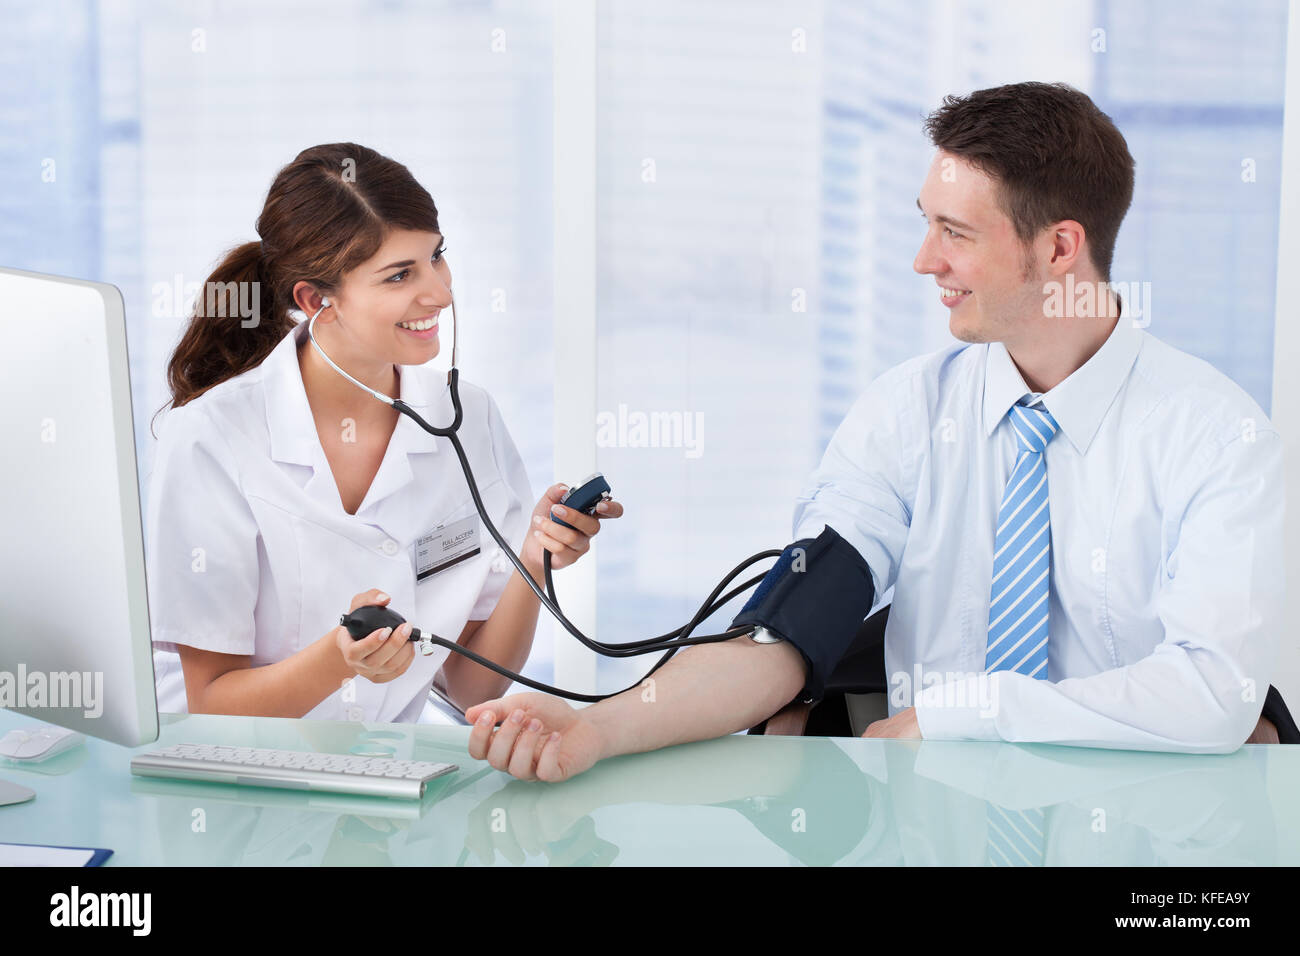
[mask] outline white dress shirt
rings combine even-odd
[[[414,542],[427,533],[477,515],[457,458],[446,440],[428,434],[406,416],[400,416],[376,475],[355,515],[346,513],[317,431],[298,365],[297,345],[306,339],[306,322],[297,324],[258,367],[225,382],[164,416],[154,460],[146,525],[150,610],[160,711],[186,712],[187,702],[176,644],[249,657],[255,667],[283,660],[336,628],[355,594],[377,587],[390,596],[389,606],[422,630],[456,640],[469,620],[487,620],[514,570],[477,517],[479,554],[417,581]],[[521,459],[489,394],[461,379],[464,419],[459,434],[492,522],[518,551],[534,502]],[[417,654],[404,675],[379,685],[357,676],[304,715],[310,718],[391,722],[448,722],[428,700],[430,684],[449,652],[441,647],[428,657]],[[434,426],[445,425],[453,416],[444,373],[430,365],[400,367],[400,397]]]
[[[872,570],[877,606],[894,589],[884,643],[891,715],[913,703],[923,738],[1031,741],[1129,749],[1229,752],[1242,745],[1257,721],[1283,638],[1282,440],[1256,402],[1226,376],[1121,318],[1101,348],[1079,369],[1042,396],[1060,431],[1046,447],[1051,543],[1048,680],[1006,671],[984,675],[996,515],[1019,449],[1007,411],[1031,393],[1002,344],[959,344],[907,361],[875,379],[847,414],[794,510],[795,539],[813,537],[827,524],[857,548]]]

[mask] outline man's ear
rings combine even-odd
[[[1049,271],[1058,275],[1074,271],[1082,261],[1085,254],[1086,232],[1081,224],[1073,220],[1065,220],[1054,224],[1051,228],[1052,235],[1051,254],[1048,263]]]

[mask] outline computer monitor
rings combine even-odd
[[[132,747],[157,740],[158,727],[123,299],[114,285],[0,268],[0,477],[0,513],[3,517],[3,553],[0,557],[0,706],[70,729]]]

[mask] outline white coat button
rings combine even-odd
[[[386,554],[390,556],[395,555],[399,549],[398,543],[392,539],[386,539],[381,546],[381,550]]]

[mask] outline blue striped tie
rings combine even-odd
[[[1050,531],[1047,470],[1043,452],[1059,427],[1045,407],[1026,405],[1038,401],[1036,393],[1012,406],[1010,420],[1018,440],[1020,452],[1002,498],[996,525],[985,672],[1008,670],[1047,680],[1048,604],[1050,560]]]
[[[1003,495],[995,532],[993,574],[986,655],[986,672],[1008,670],[1044,680],[1048,678],[1048,604],[1051,558],[1047,471],[1044,450],[1059,428],[1054,418],[1039,402],[1038,392],[1012,406],[1010,420],[1018,439],[1019,455]],[[994,865],[1042,865],[1045,859],[1045,818],[1042,809],[1010,810],[988,803],[986,814],[988,826],[988,859]]]

